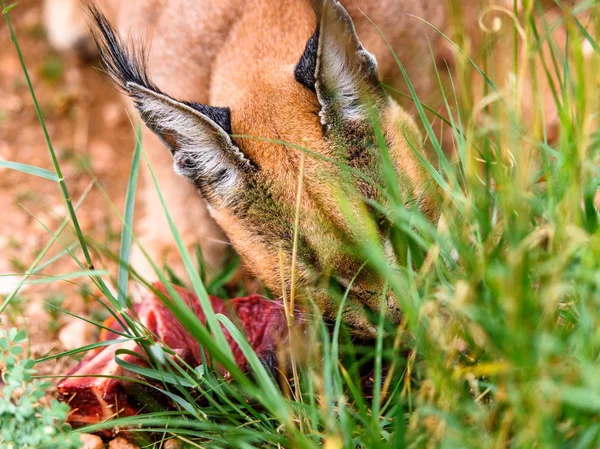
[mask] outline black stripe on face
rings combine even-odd
[[[297,82],[298,82],[309,89],[315,92],[315,82],[316,80],[315,75],[317,63],[319,31],[317,27],[317,29],[308,41],[303,54],[294,71],[294,76]]]
[[[230,114],[230,109],[226,107],[221,107],[209,106],[201,104],[194,102],[182,102],[185,104],[197,110],[206,116],[214,122],[220,127],[228,134],[232,134],[232,130]]]

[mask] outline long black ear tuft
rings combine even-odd
[[[128,93],[127,83],[134,83],[151,90],[158,91],[160,90],[152,83],[147,74],[147,60],[146,53],[142,45],[132,48],[128,48],[123,41],[120,36],[116,33],[106,17],[92,1],[87,4],[90,19],[95,26],[92,30],[92,36],[99,51],[104,68],[114,81],[123,91]]]
[[[235,192],[244,186],[249,173],[257,169],[250,160],[244,155],[230,138],[231,126],[229,109],[198,104],[193,102],[179,101],[162,92],[151,80],[147,73],[147,59],[143,50],[127,47],[105,17],[94,5],[90,3],[89,10],[97,29],[94,37],[107,72],[121,89],[133,99],[134,103],[146,125],[161,138],[173,155],[176,171],[194,183],[207,201],[224,205],[235,198]]]
[[[99,51],[102,63],[106,71],[121,90],[131,96],[135,102],[136,98],[130,87],[133,84],[166,96],[152,81],[147,74],[147,53],[143,45],[127,46],[122,39],[115,31],[106,17],[92,1],[87,3],[89,15],[97,31],[92,33],[96,45]],[[230,134],[231,128],[230,112],[228,108],[208,106],[193,102],[182,101],[182,103],[195,109],[205,115]]]

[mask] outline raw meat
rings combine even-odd
[[[147,366],[148,354],[136,341],[126,340],[96,350],[85,357],[58,385],[59,398],[71,406],[69,422],[75,426],[97,423],[111,418],[129,416],[145,411],[169,407],[168,399],[148,385],[149,381],[117,364],[115,357],[138,366]],[[277,364],[278,352],[287,339],[288,329],[283,304],[279,301],[271,301],[256,295],[224,301],[214,297],[210,298],[214,311],[229,317],[245,334],[248,341],[263,363],[273,370]],[[175,352],[187,364],[194,367],[202,363],[201,350],[198,342],[188,333],[158,296],[152,293],[134,309],[137,320],[145,326],[156,341],[160,341]],[[206,320],[198,299],[195,294],[179,287],[175,287],[182,298],[203,324]],[[115,318],[109,318],[104,325],[112,330],[102,330],[100,341],[123,339],[117,332],[122,332],[123,328]],[[241,350],[225,330],[225,336],[228,341],[237,364],[244,371],[248,371],[248,364]],[[161,284],[155,284],[154,288],[170,300],[166,288]],[[125,350],[130,352],[117,355],[117,350]],[[216,366],[226,378],[228,373]]]

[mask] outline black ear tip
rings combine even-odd
[[[221,107],[209,106],[201,104],[194,102],[182,102],[185,104],[197,110],[217,124],[221,128],[228,134],[232,134],[231,118],[230,113],[230,109],[226,107]]]
[[[148,77],[146,67],[147,56],[142,45],[132,46],[127,44],[113,27],[107,18],[92,0],[87,5],[93,37],[105,70],[122,90],[128,94],[127,83],[134,83],[148,89],[158,91],[156,87]]]

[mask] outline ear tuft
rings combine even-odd
[[[139,46],[129,49],[115,31],[106,17],[97,7],[93,2],[88,2],[88,14],[94,26],[92,29],[92,35],[100,54],[103,67],[120,89],[128,93],[127,83],[132,83],[156,91],[160,90],[152,83],[147,74],[147,58],[143,46]]]
[[[134,49],[128,49],[102,13],[95,6],[91,5],[90,12],[99,32],[94,35],[105,69],[120,88],[131,97],[142,119],[151,130],[160,137],[171,152],[175,163],[175,170],[197,186],[206,200],[210,202],[226,202],[232,199],[236,191],[243,186],[248,174],[256,169],[254,165],[239,149],[230,138],[231,128],[230,112],[228,108],[214,107],[191,102],[179,101],[162,92],[151,80],[147,74],[145,52]]]
[[[115,31],[105,16],[94,4],[89,3],[89,14],[98,32],[92,33],[99,51],[104,68],[114,81],[123,91],[131,96],[132,93],[128,86],[134,85],[143,87],[160,94],[165,95],[151,80],[147,73],[147,57],[143,46],[129,48]],[[226,133],[231,134],[231,126],[230,113],[228,108],[208,106],[193,102],[181,102],[198,111],[209,118],[223,129]]]

